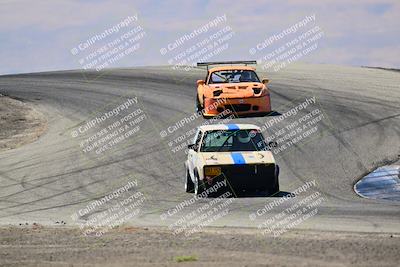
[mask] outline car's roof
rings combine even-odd
[[[255,71],[255,68],[250,66],[245,66],[237,65],[235,66],[226,66],[214,67],[210,69],[209,68],[209,72],[219,71],[224,70],[251,70]]]
[[[211,125],[205,125],[199,126],[199,130],[200,129],[203,131],[224,130],[232,130],[249,129],[260,130],[260,127],[257,126],[252,124],[213,124]]]

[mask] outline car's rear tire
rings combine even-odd
[[[188,193],[193,193],[194,189],[194,184],[192,180],[191,179],[189,172],[189,170],[186,170],[186,176],[185,187],[185,191]]]

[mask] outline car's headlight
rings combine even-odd
[[[214,91],[213,92],[213,96],[215,97],[220,96],[223,92],[223,90],[216,90]]]
[[[205,176],[217,176],[221,174],[221,167],[217,166],[206,166],[204,169]]]
[[[253,88],[254,94],[259,94],[262,90],[262,88]]]

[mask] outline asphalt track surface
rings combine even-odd
[[[140,216],[129,220],[129,224],[141,226],[168,226],[181,216],[212,200],[203,199],[184,209],[178,215],[161,220],[159,216],[193,195],[184,192],[184,173],[183,164],[186,157],[183,150],[173,153],[167,143],[205,121],[201,118],[186,124],[170,136],[162,139],[159,132],[194,113],[195,82],[204,76],[203,70],[175,71],[167,67],[149,67],[145,68],[116,69],[99,72],[66,71],[4,76],[0,77],[0,93],[23,99],[48,117],[49,129],[38,141],[16,149],[0,152],[0,224],[36,223],[52,225],[62,220],[73,225],[71,216],[89,203],[134,179],[138,182],[138,190],[146,196]],[[229,214],[213,222],[213,226],[257,227],[264,217],[260,216],[254,221],[248,219],[250,214],[310,181],[315,180],[317,186],[309,190],[320,192],[324,199],[318,206],[318,213],[295,227],[301,229],[374,232],[400,232],[400,202],[363,199],[354,193],[353,186],[358,179],[378,166],[398,160],[400,137],[400,72],[363,68],[298,64],[275,73],[266,74],[259,71],[259,76],[270,78],[271,97],[273,109],[281,114],[286,112],[306,99],[315,96],[320,110],[324,112],[324,119],[318,123],[318,132],[275,157],[281,169],[280,182],[281,193],[276,197],[267,197],[260,195],[235,198],[229,207]],[[79,137],[71,138],[71,131],[79,124],[85,123],[103,111],[109,110],[126,101],[126,97],[137,97],[140,106],[146,115],[139,132],[113,149],[105,152],[100,157],[93,153],[83,153],[79,145]],[[276,117],[235,118],[231,123],[253,123],[261,126]],[[276,214],[303,198],[299,195],[270,210],[270,214]],[[82,222],[91,216],[83,216]]]

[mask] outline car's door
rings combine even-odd
[[[188,167],[191,177],[194,177],[194,168],[196,167],[197,157],[197,153],[200,146],[200,142],[202,137],[202,133],[200,129],[198,129],[196,134],[194,138],[194,142],[193,143],[195,144],[194,149],[189,149],[188,154]]]

